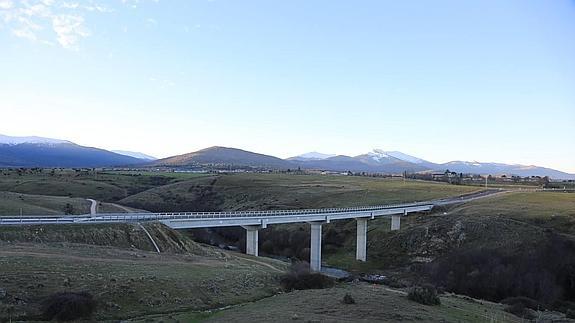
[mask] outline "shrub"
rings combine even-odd
[[[333,279],[319,273],[310,272],[309,265],[305,262],[298,262],[293,264],[289,272],[281,278],[280,283],[283,288],[288,291],[296,290],[315,289],[321,289],[331,287],[334,285]]]
[[[575,240],[553,233],[535,245],[525,242],[513,249],[495,248],[484,248],[460,249],[437,259],[426,266],[427,272],[435,284],[445,286],[448,291],[497,302],[509,297],[520,295],[534,299],[543,304],[550,305],[559,301],[575,301]]]
[[[508,305],[504,310],[519,317],[530,320],[535,318],[535,316],[530,309],[529,309],[522,303],[518,302],[511,305]]]
[[[343,303],[346,304],[354,304],[356,303],[352,296],[348,293],[346,293],[343,299]]]
[[[575,304],[574,302],[566,301],[558,301],[552,304],[552,309],[561,312],[565,313],[566,315],[570,312],[571,314],[575,316]]]
[[[410,289],[407,297],[411,300],[424,305],[440,305],[440,300],[437,294],[437,292],[434,286],[425,284],[427,285],[415,286]]]
[[[84,292],[77,293],[71,292],[60,292],[47,297],[42,304],[44,318],[48,320],[69,321],[91,316],[96,307],[96,302],[91,294]]]
[[[502,304],[505,304],[511,306],[517,304],[521,304],[526,308],[532,309],[535,310],[543,309],[545,307],[537,301],[527,297],[520,296],[518,297],[509,297],[501,301]]]

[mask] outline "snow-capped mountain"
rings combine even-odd
[[[316,152],[309,152],[300,155],[289,158],[287,159],[290,160],[321,160],[337,156],[334,154],[327,154]]]
[[[141,164],[143,160],[114,153],[103,149],[81,146],[70,141],[64,140],[31,136],[32,137],[16,137],[0,135],[0,167],[94,167],[117,166]]]
[[[392,156],[386,151],[379,149],[375,149],[367,153],[353,157],[341,155],[318,159],[290,158],[290,161],[297,163],[298,167],[305,168],[330,170],[339,171],[370,172],[393,173],[401,173],[406,170],[412,172],[424,170],[428,168],[418,164],[409,162],[396,157]]]
[[[380,149],[373,149],[372,151],[367,153],[367,157],[368,156],[375,161],[380,162],[391,158],[393,157],[389,155],[384,151]]]
[[[499,175],[503,174],[507,175],[528,176],[549,176],[550,178],[561,179],[575,179],[575,174],[571,174],[548,168],[531,165],[510,164],[487,162],[480,162],[474,161],[470,162],[466,161],[451,161],[437,166],[441,167],[436,169],[446,170],[463,173],[484,174]]]
[[[575,179],[575,175],[548,168],[529,165],[459,161],[453,161],[441,164],[432,163],[420,158],[397,151],[386,151],[382,149],[376,149],[358,156],[333,155],[314,152],[304,154],[284,160],[275,157],[232,148],[214,147],[183,155],[157,160],[153,157],[145,154],[123,150],[113,152],[102,149],[80,146],[70,141],[32,136],[16,137],[0,135],[0,167],[94,167],[139,165],[152,166],[166,166],[207,165],[243,166],[282,169],[296,169],[294,168],[321,170],[384,173],[400,174],[405,171],[410,172],[443,172],[447,170],[459,173],[530,176],[548,176],[554,179]]]
[[[72,142],[65,140],[56,139],[40,137],[36,136],[26,136],[22,137],[14,136],[9,136],[0,134],[0,145],[15,145],[27,143],[30,144],[72,144]]]
[[[428,162],[424,160],[407,154],[397,151],[386,151],[385,153],[389,156],[408,162],[416,164],[428,163]]]
[[[128,156],[136,158],[150,161],[157,160],[158,158],[139,152],[128,151],[122,150],[111,150],[112,152],[126,156]]]

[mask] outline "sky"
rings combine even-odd
[[[70,140],[82,145],[144,152],[161,158],[217,145],[239,148],[285,158],[311,151],[358,156],[375,148],[401,151],[436,163],[457,160],[514,163],[544,166],[575,173],[575,0],[492,0],[478,1],[438,0],[434,1],[288,0],[0,0],[0,134],[19,136],[33,135]]]

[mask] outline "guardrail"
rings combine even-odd
[[[434,203],[417,203],[401,204],[345,208],[310,209],[292,210],[250,211],[208,212],[186,212],[164,213],[114,213],[90,215],[68,216],[22,216],[0,217],[0,225],[37,224],[93,223],[103,223],[136,222],[149,221],[193,219],[216,219],[235,218],[258,217],[289,216],[311,216],[321,214],[345,214],[359,212],[365,212],[399,208],[404,208],[422,206],[432,206]]]

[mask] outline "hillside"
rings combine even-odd
[[[118,166],[142,164],[143,160],[118,154],[105,150],[96,148],[80,146],[72,143],[58,143],[54,144],[34,143],[23,143],[10,145],[0,143],[0,167],[93,167]]]
[[[547,176],[554,179],[575,179],[575,175],[544,167],[512,164],[453,161],[441,164],[434,163],[399,151],[386,151],[379,149],[355,156],[335,155],[312,152],[285,159],[234,148],[216,146],[185,154],[170,157],[159,160],[143,153],[126,150],[109,151],[102,149],[80,146],[70,141],[32,136],[28,137],[16,137],[0,135],[0,168],[4,167],[89,167],[125,166],[154,167],[195,168],[227,170],[244,169],[273,170],[285,170],[292,169],[363,172],[393,174],[424,172],[442,172],[448,170],[460,173],[502,175],[513,175],[525,177],[534,176]]]
[[[166,158],[155,161],[150,165],[155,166],[167,166],[176,167],[197,166],[206,165],[225,168],[230,166],[241,167],[270,168],[268,169],[287,169],[294,166],[291,162],[275,157],[251,152],[239,149],[215,146],[190,153]]]
[[[205,322],[291,322],[295,321],[312,322],[418,322],[521,322],[521,319],[505,312],[503,305],[483,301],[479,301],[455,295],[442,295],[441,300],[442,304],[438,306],[428,306],[419,304],[407,299],[405,291],[395,289],[391,289],[386,286],[363,283],[343,284],[329,289],[296,291],[261,300],[252,304],[219,312],[206,319]],[[357,304],[344,304],[342,301],[345,294],[350,294]],[[265,307],[266,311],[258,310]]]
[[[85,291],[95,296],[99,302],[93,321],[116,321],[133,317],[158,313],[205,310],[255,300],[274,294],[277,288],[277,277],[285,267],[282,263],[267,259],[252,260],[249,256],[230,254],[197,244],[178,232],[157,224],[145,224],[147,229],[158,244],[163,253],[157,254],[144,231],[136,224],[111,225],[37,226],[0,228],[0,261],[2,300],[0,304],[0,321],[37,321],[41,302],[52,293],[66,291]]]
[[[444,183],[393,180],[389,179],[348,176],[296,175],[276,174],[246,174],[211,175],[174,183],[144,191],[122,199],[119,203],[137,208],[153,211],[204,211],[266,209],[287,209],[371,205],[401,202],[420,201],[456,195],[478,190],[474,187],[449,185]]]
[[[500,174],[515,175],[524,177],[533,176],[547,176],[556,179],[575,179],[575,174],[571,174],[548,168],[530,165],[531,166],[513,164],[491,163],[472,162],[460,161],[454,161],[442,164],[441,165],[441,169],[449,169],[450,171],[479,174],[493,174],[495,175]]]
[[[0,191],[0,215],[19,215],[21,211],[25,215],[39,215],[64,214],[68,213],[73,214],[86,214],[90,212],[90,204],[86,199],[43,195],[35,195]]]
[[[67,197],[90,198],[104,202],[114,202],[126,197],[149,189],[184,180],[205,176],[205,174],[179,173],[129,172],[105,172],[64,169],[0,169],[0,191],[4,191],[34,195],[45,195]]]

